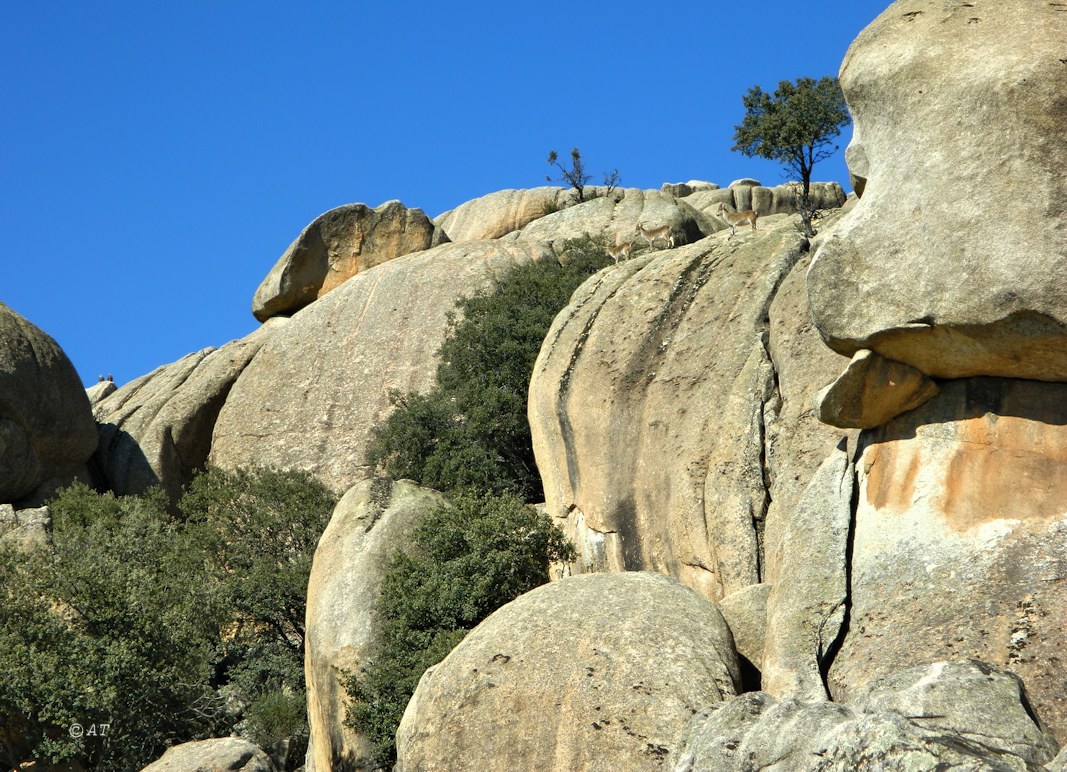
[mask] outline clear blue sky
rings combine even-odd
[[[579,146],[592,172],[618,168],[626,187],[658,188],[664,181],[709,180],[722,185],[746,175],[774,185],[785,179],[777,166],[731,153],[733,127],[742,117],[741,95],[755,83],[772,90],[780,79],[836,74],[845,50],[857,33],[887,7],[889,0],[830,0],[815,4],[776,0],[727,7],[720,2],[506,3],[333,2],[8,0],[0,3],[0,268],[0,299],[58,340],[88,385],[109,371],[120,384],[201,348],[243,336],[257,326],[249,309],[253,292],[288,244],[314,216],[348,202],[376,205],[395,198],[432,216],[494,190],[544,185],[547,152]],[[841,153],[816,168],[814,179],[848,182]]]

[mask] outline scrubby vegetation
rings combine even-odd
[[[334,495],[306,474],[262,470],[231,472],[210,470],[196,478],[173,513],[161,491],[127,497],[96,493],[82,484],[65,489],[51,505],[53,547],[26,552],[0,547],[0,762],[10,768],[27,759],[78,763],[91,770],[138,769],[159,756],[168,744],[243,731],[262,744],[305,741],[303,662],[304,599],[312,552],[333,508]],[[290,758],[302,758],[302,752],[293,746]]]
[[[349,723],[371,737],[374,745],[374,764],[389,769],[395,761],[394,736],[408,701],[424,671],[444,658],[469,630],[502,605],[547,581],[549,561],[573,558],[573,548],[547,519],[515,496],[467,493],[453,494],[450,507],[437,510],[413,533],[414,550],[396,553],[386,571],[379,606],[381,619],[379,653],[374,662],[358,674],[350,675],[346,686],[353,701],[349,713]]]
[[[518,495],[527,501],[539,500],[542,493],[533,454],[526,412],[529,382],[540,347],[556,314],[564,307],[576,288],[594,272],[612,263],[602,242],[588,237],[567,242],[562,263],[536,262],[519,266],[484,291],[459,302],[447,337],[438,354],[437,386],[427,394],[391,394],[396,410],[377,430],[369,451],[370,461],[393,479],[407,478],[441,491],[465,488]]]
[[[346,686],[352,699],[347,722],[373,740],[375,765],[388,769],[395,760],[394,736],[406,705],[425,669],[439,662],[478,623],[502,605],[548,580],[549,561],[571,559],[574,551],[555,526],[529,504],[542,496],[526,414],[528,388],[536,358],[552,321],[584,279],[610,263],[603,241],[587,238],[567,242],[562,264],[540,262],[517,267],[485,291],[459,302],[447,337],[440,350],[436,389],[427,394],[392,395],[397,410],[376,432],[370,455],[385,473],[395,478],[409,478],[447,493],[453,506],[436,511],[414,534],[412,550],[396,552],[387,568],[378,607],[379,631],[377,655],[361,672],[348,675]]]

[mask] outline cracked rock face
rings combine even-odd
[[[548,512],[560,520],[580,551],[576,571],[657,570],[675,577],[714,600],[761,581],[763,524],[772,490],[793,501],[840,435],[815,422],[809,398],[840,366],[837,355],[815,361],[831,365],[814,378],[782,351],[777,364],[770,354],[770,308],[777,293],[802,256],[802,241],[789,223],[780,223],[729,241],[721,234],[687,246],[638,256],[597,274],[583,285],[553,323],[536,362],[530,388],[529,419]],[[777,310],[782,336],[810,339],[825,351],[813,330],[783,320],[783,314],[807,314],[806,306],[790,303]],[[818,451],[779,455],[774,445],[785,441],[792,428]],[[778,367],[788,369],[786,392],[779,389]]]
[[[1004,3],[993,0],[931,4],[922,0],[898,0],[858,36],[846,55],[839,78],[854,119],[854,136],[846,157],[862,196],[851,214],[819,250],[808,275],[812,312],[826,342],[848,357],[864,347],[935,377],[949,378],[988,375],[1067,381],[1067,175],[1067,143],[1062,138],[1067,119],[1067,66],[1063,63],[1067,16],[1056,2]]]
[[[452,769],[460,759],[464,768],[484,770],[613,769],[661,769],[696,711],[735,695],[740,678],[730,633],[717,607],[675,581],[659,574],[634,572],[570,577],[534,590],[501,608],[474,629],[441,663],[424,674],[397,733],[398,770]]]
[[[849,704],[776,698],[764,692],[751,692],[708,709],[695,716],[683,742],[670,760],[676,772],[730,772],[737,770],[852,772],[859,770],[894,772],[909,770],[1033,770],[1053,759],[1057,745],[1034,720],[1016,676],[976,661],[937,662],[892,673]]]
[[[858,464],[858,486],[850,580],[851,604],[849,631],[828,675],[834,699],[849,700],[869,682],[902,667],[954,657],[969,657],[1012,670],[1025,681],[1034,709],[1060,742],[1067,741],[1067,679],[1064,658],[1067,634],[1067,385],[997,378],[979,378],[945,382],[939,395],[920,407],[863,436]]]
[[[96,449],[97,437],[88,398],[73,365],[55,341],[34,325],[0,302],[0,502],[15,502],[34,493],[39,486],[57,478],[65,483],[84,472],[86,463]]]

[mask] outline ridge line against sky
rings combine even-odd
[[[191,352],[244,336],[258,326],[249,309],[253,292],[292,240],[314,217],[341,204],[361,202],[373,207],[393,198],[433,216],[495,190],[545,185],[547,151],[580,148],[591,172],[619,169],[624,187],[659,188],[662,183],[702,179],[723,185],[751,176],[770,186],[786,181],[779,166],[731,152],[733,128],[744,115],[740,97],[754,84],[773,90],[779,80],[836,74],[850,41],[889,5],[886,0],[830,0],[814,11],[806,4],[770,0],[744,18],[716,3],[661,3],[652,16],[646,3],[576,4],[548,0],[533,10],[502,4],[206,2],[154,4],[124,0],[97,4],[65,0],[52,3],[6,3],[0,10],[0,167],[6,183],[0,193],[0,227],[5,245],[0,300],[58,340],[88,386],[110,371],[120,385]],[[813,179],[849,184],[842,153],[850,127],[835,158],[816,166]]]

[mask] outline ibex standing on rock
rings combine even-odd
[[[652,247],[655,241],[661,239],[667,241],[669,248],[674,248],[675,242],[672,228],[670,224],[663,225],[655,228],[646,228],[645,226],[638,224],[637,230],[648,243],[649,247]]]
[[[607,253],[618,263],[620,259],[627,259],[634,245],[634,241],[620,241],[617,235],[615,245],[609,245],[606,249]]]
[[[736,234],[736,226],[750,223],[753,231],[757,230],[757,224],[758,214],[752,210],[745,210],[734,213],[729,211],[724,203],[720,203],[717,211],[719,215],[731,229],[731,237]]]

